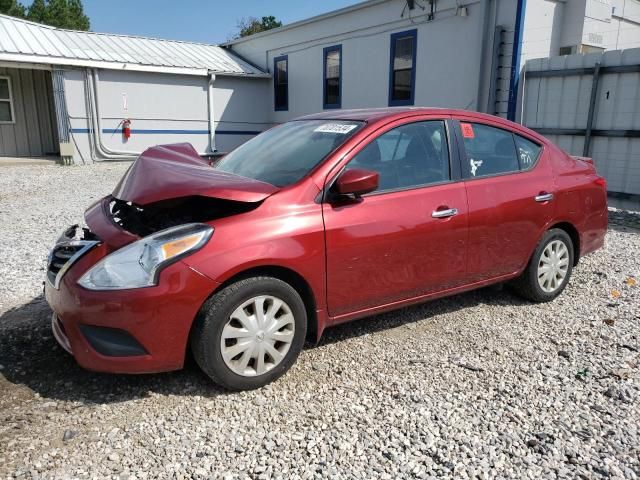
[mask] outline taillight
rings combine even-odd
[[[605,178],[601,177],[597,177],[594,183],[599,186],[604,190],[606,191],[607,189],[607,183]]]

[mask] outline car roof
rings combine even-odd
[[[430,107],[385,107],[383,108],[355,109],[325,111],[296,118],[293,121],[302,120],[343,120],[364,121],[370,124],[392,119],[399,119],[416,115],[436,115],[462,117],[469,119],[482,120],[499,127],[508,128],[514,131],[525,132],[543,142],[547,140],[541,135],[519,124],[497,116],[470,110]]]
[[[461,115],[468,116],[487,117],[487,119],[496,119],[497,117],[472,111],[458,109],[454,109],[430,107],[386,107],[382,108],[354,109],[325,111],[296,118],[295,120],[326,119],[354,120],[361,121],[371,121],[396,116],[406,116],[402,114],[414,115],[419,114]]]

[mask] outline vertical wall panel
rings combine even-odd
[[[27,157],[54,154],[58,151],[57,129],[54,120],[55,111],[53,106],[51,76],[50,72],[42,70],[0,68],[0,75],[10,76],[15,120],[14,124],[0,124],[0,156],[22,156]]]
[[[51,73],[47,71],[33,71],[34,77],[36,107],[38,112],[38,120],[40,132],[40,137],[41,147],[44,154],[51,154],[56,152],[58,148],[58,144],[55,125],[55,116],[53,108],[52,87],[52,82]]]
[[[27,155],[42,156],[43,152],[40,140],[40,130],[38,120],[38,113],[35,100],[36,94],[33,79],[33,71],[20,69],[18,72],[21,83],[24,113],[25,136],[27,152]]]
[[[27,133],[25,106],[24,100],[26,95],[30,95],[29,91],[24,92],[22,86],[20,71],[17,69],[8,69],[8,72],[12,79],[12,83],[14,102],[15,124],[13,125],[15,137],[17,156],[30,156],[31,154]]]

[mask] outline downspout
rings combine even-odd
[[[91,160],[95,162],[101,160],[96,152],[94,133],[93,111],[91,99],[90,88],[90,79],[89,70],[87,69],[84,73],[85,78],[84,81],[84,88],[85,106],[87,118],[87,122],[90,152]]]
[[[210,153],[214,153],[217,151],[215,137],[215,128],[214,105],[214,83],[216,79],[216,75],[210,71],[209,75],[208,88],[208,110],[209,132],[209,149]]]
[[[481,98],[485,90],[485,78],[486,76],[485,71],[482,67],[483,64],[487,65],[483,60],[486,55],[486,48],[488,40],[490,25],[491,0],[484,0],[483,23],[483,28],[480,52],[480,71],[476,104],[476,111],[485,112],[488,110],[481,105]]]
[[[524,27],[524,21],[526,6],[526,0],[517,0],[517,6],[514,33],[514,38],[511,65],[511,70],[507,117],[508,120],[515,121],[519,88],[521,55],[522,49],[522,42]]]
[[[90,90],[90,97],[92,101],[94,128],[94,138],[97,149],[101,156],[103,156],[108,159],[121,160],[137,158],[142,152],[122,151],[111,150],[102,144],[101,136],[102,132],[98,96],[98,74],[96,69],[91,69],[92,84]]]

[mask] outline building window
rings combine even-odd
[[[4,76],[0,78],[0,123],[14,123],[14,113],[12,97],[11,85],[11,81],[9,77]]]
[[[274,107],[276,111],[288,111],[288,56],[281,56],[274,58]]]
[[[390,59],[389,102],[389,106],[394,106],[413,105],[414,103],[417,36],[417,29],[391,34]]]
[[[323,108],[328,109],[341,107],[341,79],[342,57],[342,49],[341,45],[327,47],[323,49]]]

